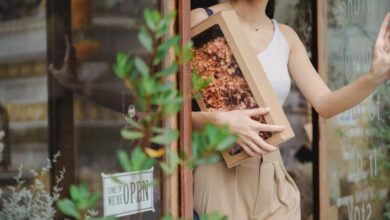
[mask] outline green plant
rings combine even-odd
[[[64,177],[65,169],[61,171],[59,176],[56,177],[52,192],[47,191],[46,186],[42,179],[48,177],[50,169],[52,168],[52,164],[57,162],[57,158],[61,155],[58,153],[54,155],[52,160],[48,159],[46,165],[38,171],[34,170],[29,171],[33,175],[34,179],[32,184],[28,184],[22,177],[24,173],[29,173],[23,171],[23,167],[21,164],[18,170],[18,174],[14,178],[16,182],[16,186],[7,186],[9,196],[0,190],[0,197],[2,198],[0,202],[0,219],[5,220],[48,220],[53,219],[56,212],[54,205],[59,198],[59,194],[62,189],[58,186]]]
[[[193,43],[189,42],[182,47],[179,46],[180,36],[175,35],[165,40],[164,36],[177,13],[172,12],[163,18],[158,11],[145,9],[144,13],[145,25],[140,28],[138,39],[149,54],[145,60],[133,56],[129,53],[119,53],[114,66],[115,73],[121,78],[134,97],[136,107],[143,115],[137,118],[127,118],[128,125],[120,132],[123,138],[132,142],[135,147],[130,156],[124,151],[119,151],[118,156],[121,165],[127,171],[146,169],[154,165],[157,160],[154,158],[161,158],[165,153],[164,146],[178,139],[178,130],[159,127],[164,116],[176,114],[180,110],[183,98],[172,82],[165,80],[166,76],[177,73],[180,64],[190,61],[192,57],[191,48]],[[227,127],[218,128],[208,124],[202,133],[194,132],[192,142],[193,153],[190,157],[182,152],[177,153],[171,151],[167,153],[170,158],[169,162],[159,161],[161,168],[168,174],[173,172],[178,165],[182,162],[193,168],[200,164],[216,162],[221,158],[219,152],[227,149],[237,140],[236,136],[228,133]],[[202,80],[196,74],[192,73],[192,85],[195,93],[209,84],[211,79]],[[172,63],[167,68],[159,68],[162,61],[171,49],[175,52]]]
[[[114,219],[113,217],[93,218],[98,214],[93,208],[100,196],[99,192],[90,193],[87,185],[83,184],[77,185],[71,185],[70,190],[70,195],[71,199],[66,198],[58,201],[57,205],[60,211],[67,216],[73,217],[73,218],[81,220],[87,219],[96,220],[107,220]]]
[[[180,38],[177,34],[168,38],[163,37],[167,33],[176,13],[172,12],[163,18],[159,11],[146,9],[144,13],[145,24],[139,30],[138,39],[148,53],[146,59],[134,56],[130,52],[118,54],[113,68],[117,76],[122,79],[132,95],[135,107],[139,112],[137,117],[126,117],[127,125],[121,131],[122,138],[128,141],[133,149],[129,154],[126,150],[118,150],[118,160],[122,168],[126,171],[133,171],[144,170],[158,164],[165,173],[169,175],[174,172],[179,164],[184,164],[192,169],[200,165],[220,161],[220,152],[229,149],[237,140],[237,135],[230,134],[227,126],[217,127],[209,123],[200,131],[194,131],[192,137],[192,155],[187,155],[183,152],[177,152],[170,150],[165,150],[164,146],[178,139],[179,133],[176,129],[166,128],[161,125],[164,117],[178,113],[183,100],[174,83],[166,80],[167,76],[177,73],[180,64],[190,61],[192,57],[191,51],[192,43],[188,42],[183,47],[179,46]],[[86,185],[71,186],[71,198],[59,201],[58,205],[62,213],[77,219],[87,219],[88,210],[93,208],[97,199],[97,194],[90,195]],[[208,85],[212,79],[201,80],[196,74],[192,74],[194,93]],[[170,50],[174,50],[174,56],[169,66],[161,69],[162,62]],[[223,220],[228,219],[217,214],[202,215],[200,220]],[[168,157],[168,162],[161,159],[166,153]],[[161,219],[168,220],[173,218],[166,216]]]

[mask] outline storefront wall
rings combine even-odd
[[[2,13],[0,17],[0,167],[1,171],[0,186],[13,183],[12,179],[18,172],[18,168],[23,165],[24,169],[38,169],[46,165],[46,158],[48,158],[48,120],[47,105],[48,99],[46,69],[47,60],[46,53],[47,49],[46,42],[46,18],[45,7],[36,7],[32,9],[22,4],[7,2],[7,4],[0,6]],[[23,172],[23,180],[32,181],[32,175]],[[41,180],[45,183],[49,183],[50,179],[49,175],[42,175]]]
[[[1,200],[9,196],[6,185],[16,185],[13,177],[18,174],[18,167],[23,165],[22,179],[28,184],[33,183],[34,176],[28,171],[32,169],[38,170],[46,165],[48,158],[52,159],[57,152],[61,154],[50,171],[39,177],[49,192],[65,167],[65,177],[59,186],[63,187],[62,196],[68,196],[70,184],[86,183],[92,191],[103,193],[102,173],[109,174],[124,172],[117,161],[117,149],[133,150],[131,144],[121,138],[120,131],[126,124],[124,117],[128,116],[132,103],[128,101],[130,96],[122,81],[117,78],[112,69],[118,52],[130,52],[139,57],[146,57],[146,52],[138,41],[138,29],[143,23],[143,10],[147,8],[158,9],[164,14],[181,7],[179,22],[173,24],[167,37],[186,27],[189,35],[189,17],[184,17],[182,13],[185,9],[189,13],[189,4],[179,4],[175,1],[135,1],[131,0],[117,1],[103,1],[77,0],[56,2],[58,1],[38,1],[32,5],[27,1],[9,2],[0,5],[0,156],[0,188],[6,190],[1,195]],[[187,209],[179,208],[179,198],[192,200],[191,194],[192,186],[191,171],[181,170],[182,186],[180,187],[178,172],[168,177],[163,174],[157,164],[154,169],[153,201],[154,211],[142,213],[138,218],[147,219],[159,219],[165,212],[177,216],[181,213],[192,214],[192,202],[186,202]],[[63,64],[65,52],[65,34],[71,39],[76,51],[77,63],[69,67],[76,69],[79,80],[101,89],[92,94],[76,91],[60,83],[48,70],[48,64],[54,63],[56,68],[60,68]],[[186,131],[181,146],[185,145],[189,149],[190,133],[188,120],[181,120],[181,129]],[[167,117],[164,123],[166,127],[177,127],[179,122],[178,117]],[[103,215],[103,197],[97,204],[99,215]],[[185,118],[189,120],[190,103],[187,103],[187,114]],[[179,143],[174,143],[168,147],[177,150]],[[186,77],[180,80],[190,82],[190,76],[181,74]],[[186,197],[179,197],[180,189],[185,193]],[[170,56],[164,62],[170,64]],[[185,90],[190,95],[190,86]],[[168,80],[180,81],[174,77]],[[181,71],[189,71],[182,66]]]
[[[389,118],[389,110],[390,100],[387,98],[390,86],[389,81],[379,87],[374,94],[355,107],[329,120],[321,120],[320,127],[321,132],[320,139],[320,155],[319,159],[320,169],[320,181],[321,219],[347,219],[354,220],[385,219],[385,205],[389,203],[389,149],[390,145],[389,136],[390,127]],[[319,67],[321,76],[326,80],[329,87],[334,91],[350,83],[356,78],[369,70],[371,62],[371,51],[380,27],[386,13],[390,11],[390,2],[386,0],[369,1],[365,0],[329,0],[318,4],[319,26]]]

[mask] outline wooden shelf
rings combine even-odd
[[[16,20],[12,20],[3,22],[0,22],[0,64],[5,63],[21,62],[31,60],[45,59],[46,57],[47,44],[46,39],[46,21],[44,16],[36,16],[32,17],[28,17]]]

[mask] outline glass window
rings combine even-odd
[[[46,26],[45,1],[2,1],[0,4],[0,165],[1,169],[0,174],[0,184],[15,184],[13,177],[17,175],[18,167],[23,164],[23,170],[38,169],[45,165],[48,154],[48,105],[46,61]],[[45,184],[49,184],[50,179],[49,175],[45,175],[40,178]],[[27,174],[23,177],[30,181],[32,176]]]
[[[389,149],[390,145],[389,138],[390,129],[389,112],[390,101],[387,97],[389,93],[389,83],[387,82],[379,87],[374,94],[355,107],[323,123],[322,129],[326,132],[321,147],[326,153],[320,157],[321,163],[325,165],[321,171],[325,171],[321,179],[323,186],[323,198],[325,203],[322,209],[325,219],[386,219],[384,215],[386,211],[385,204],[389,205]],[[359,76],[369,70],[371,62],[371,50],[378,34],[379,28],[385,15],[390,10],[390,2],[386,0],[369,1],[365,0],[327,0],[327,23],[325,39],[325,47],[327,51],[327,79],[329,87],[334,90],[350,83]]]
[[[76,92],[74,103],[75,144],[77,154],[76,167],[76,177],[79,181],[87,183],[93,191],[102,191],[102,180],[101,173],[110,174],[124,171],[119,166],[117,158],[117,150],[123,148],[130,152],[132,148],[127,141],[121,140],[120,131],[126,124],[125,118],[131,105],[128,100],[130,96],[123,82],[113,73],[113,64],[118,52],[130,52],[137,56],[145,56],[146,52],[138,41],[138,30],[143,21],[143,11],[146,7],[155,9],[157,1],[152,0],[142,1],[124,0],[96,1],[72,0],[71,6],[72,12],[72,32],[73,44],[76,51],[78,77],[84,88]],[[161,208],[161,184],[154,184],[154,212],[147,212],[142,214],[142,219],[159,219]],[[154,168],[154,179],[161,182],[161,172],[158,165]],[[102,199],[99,205],[102,209]],[[90,86],[94,88],[89,90]]]

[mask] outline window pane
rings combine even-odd
[[[74,102],[75,143],[77,149],[76,176],[80,181],[85,182],[95,191],[102,191],[102,173],[108,174],[123,172],[117,160],[117,149],[124,148],[129,152],[133,149],[128,142],[122,139],[119,131],[126,125],[125,116],[128,116],[129,102],[129,91],[113,71],[113,64],[118,52],[130,52],[136,56],[144,57],[146,52],[138,41],[138,29],[143,22],[143,9],[148,8],[157,8],[156,1],[152,0],[144,1],[125,0],[119,1],[98,1],[72,0],[72,25],[73,43],[76,49],[78,78],[83,82],[85,90],[80,91],[75,97]],[[158,219],[161,207],[161,184],[155,184],[154,189],[154,203],[155,211],[142,214],[142,219]],[[154,170],[154,179],[161,182],[160,171],[157,165]],[[94,89],[88,90],[88,85],[92,85]],[[104,205],[100,199],[99,204],[100,208]],[[104,210],[100,209],[100,214]]]
[[[45,165],[46,159],[48,156],[48,138],[47,87],[46,52],[46,26],[45,3],[26,1],[2,1],[0,4],[0,157],[1,175],[0,184],[14,184],[12,177],[16,175],[18,167],[23,164],[23,170],[38,169]],[[49,178],[47,174],[41,177],[45,184],[49,184]],[[30,181],[32,176],[27,177]]]
[[[389,93],[389,83],[380,86],[373,95],[357,106],[335,117],[327,122],[326,131],[326,137],[327,146],[320,146],[326,148],[327,153],[326,164],[328,179],[327,185],[329,196],[328,204],[331,208],[327,211],[328,219],[384,219],[384,204],[389,201],[388,196],[389,184],[389,159],[388,150],[390,146],[389,137],[390,130],[389,115],[390,101],[387,97]],[[328,61],[328,86],[334,90],[350,83],[363,73],[368,71],[370,67],[372,46],[376,39],[381,24],[385,15],[390,10],[390,2],[386,0],[369,1],[365,0],[352,0],[346,1],[328,0],[328,32],[327,39]]]

